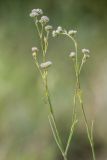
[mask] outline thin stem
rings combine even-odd
[[[65,32],[66,33],[61,33],[64,35],[68,36],[73,42],[74,43],[76,56],[75,61],[75,67],[76,75],[77,77],[78,71],[78,60],[77,47],[77,43],[75,39],[71,36]]]
[[[72,123],[70,131],[67,142],[65,150],[65,155],[67,155],[70,145],[70,143],[72,139],[74,131],[75,126],[77,123],[78,122],[76,118],[76,92],[75,90],[74,101],[73,113],[72,118]]]
[[[62,147],[62,144],[59,134],[56,124],[56,122],[53,109],[50,97],[47,83],[47,78],[46,76],[45,83],[45,87],[46,95],[49,105],[50,109],[51,117],[53,121],[54,126],[57,137],[60,144]]]
[[[87,131],[87,135],[89,140],[92,152],[93,158],[93,160],[96,160],[95,156],[94,145],[92,137],[92,133],[89,128],[86,116],[83,104],[81,97],[79,95],[79,98],[81,106],[84,119],[84,120],[86,127]]]
[[[48,115],[49,121],[53,135],[56,143],[58,147],[62,154],[63,156],[63,151],[58,141],[55,133],[54,130],[51,120],[51,117],[49,116]]]
[[[93,141],[91,137],[93,136],[91,135],[92,133],[89,128],[87,118],[85,112],[82,98],[81,94],[81,90],[79,78],[79,73],[78,71],[77,81],[78,87],[77,96],[78,96],[81,107],[82,111],[85,124],[87,132],[87,134],[91,148],[92,152],[93,160],[96,160],[95,156],[94,145]]]
[[[42,71],[41,71],[37,60],[35,58],[35,63],[37,67],[38,71],[39,71],[42,78],[43,80],[43,76]]]
[[[71,127],[70,131],[70,135],[69,135],[66,147],[65,151],[65,155],[67,155],[70,144],[74,131],[74,128],[78,121],[76,120],[75,119]]]
[[[41,32],[40,30],[37,22],[35,23],[37,30],[40,40],[41,47],[43,56],[43,62],[45,62],[45,55],[43,41],[43,24],[42,27]]]

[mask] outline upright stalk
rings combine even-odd
[[[75,49],[75,59],[73,59],[74,63],[75,72],[76,80],[76,85],[74,97],[75,98],[74,105],[76,108],[76,104],[77,98],[75,97],[78,97],[82,111],[83,116],[86,128],[87,134],[87,135],[91,148],[93,160],[96,160],[95,155],[94,147],[93,136],[91,131],[88,125],[88,123],[86,115],[84,108],[82,96],[81,92],[82,94],[82,91],[80,86],[80,82],[79,78],[81,71],[82,68],[84,63],[86,62],[86,60],[89,56],[88,54],[84,54],[82,61],[80,66],[79,67],[78,55],[77,50],[78,52],[77,44],[73,36],[69,35],[68,33],[64,32],[63,34],[67,36],[73,41]],[[85,49],[83,49],[84,51],[89,53],[89,50]],[[74,111],[74,115],[76,115],[75,110]],[[70,135],[71,137],[71,132]],[[70,142],[70,137],[69,140]]]

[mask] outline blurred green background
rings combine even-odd
[[[107,1],[105,0],[29,0],[10,0],[12,1],[2,0],[0,2],[0,160],[62,160],[62,158],[53,139],[48,120],[48,106],[44,104],[44,98],[42,82],[34,63],[31,53],[31,47],[39,44],[35,27],[33,22],[29,15],[32,9],[37,8],[42,8],[45,14],[50,17],[50,23],[55,27],[60,25],[65,28],[78,30],[78,36],[77,36],[79,48],[89,48],[91,52],[91,57],[82,70],[81,83],[84,91],[85,107],[89,121],[94,118],[95,122],[95,130],[94,128],[95,145],[97,160],[107,160],[107,137],[106,139],[107,131],[106,119],[107,115],[107,54]],[[75,81],[73,67],[68,56],[73,47],[69,41],[63,37],[54,39],[50,39],[50,44],[48,52],[48,56],[49,60],[52,60],[53,64],[49,71],[49,87],[59,129],[64,142],[65,143],[69,129],[72,112],[72,105]],[[90,147],[86,136],[86,132],[79,106],[78,108],[78,115],[80,119],[79,125],[76,131],[73,142],[70,149],[69,155],[69,159],[80,160],[91,160]]]

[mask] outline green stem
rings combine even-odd
[[[53,127],[54,126],[52,129],[52,122],[51,125],[52,131],[56,142],[61,152],[63,157],[64,157],[64,152],[62,142],[57,128],[56,123],[56,122],[53,109],[51,101],[48,87],[47,79],[47,75],[46,73],[45,81],[44,85],[45,83],[45,91],[46,95],[49,105],[50,109],[51,119],[53,123]]]
[[[79,100],[81,107],[83,115],[86,128],[87,132],[87,134],[91,148],[92,152],[93,160],[96,160],[95,156],[94,145],[92,137],[92,133],[90,129],[89,128],[87,119],[84,108],[83,101],[81,95],[81,91],[79,79],[79,73],[78,76],[78,84],[79,82],[78,87],[79,87],[78,90],[78,94],[77,92]]]
[[[93,160],[96,160],[95,155],[94,147],[93,140],[91,137],[92,137],[92,134],[89,128],[86,116],[84,108],[83,103],[81,99],[81,97],[79,97],[81,106],[84,119],[85,125],[86,125],[87,133],[87,134],[91,148],[93,157]]]
[[[41,49],[42,49],[43,58],[43,62],[45,62],[45,55],[43,41],[43,24],[42,27],[41,32],[38,25],[38,23],[35,23],[37,30],[40,40]]]
[[[49,116],[48,115],[49,121],[53,135],[56,143],[58,147],[62,154],[63,156],[63,151],[60,145],[56,135],[54,129],[54,128],[51,121],[51,117]]]
[[[76,120],[75,119],[71,127],[70,131],[70,135],[69,135],[66,147],[65,151],[65,155],[67,155],[70,144],[74,131],[74,128],[76,124],[78,121]]]

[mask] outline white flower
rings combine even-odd
[[[32,47],[32,52],[38,52],[38,48],[36,47]]]
[[[74,58],[76,55],[76,53],[75,52],[71,52],[69,55],[70,58]]]
[[[42,69],[45,69],[51,66],[52,64],[52,62],[50,61],[46,61],[48,62],[41,63],[40,66]]]
[[[57,29],[59,32],[62,32],[63,30],[61,26],[58,26]]]
[[[30,17],[34,18],[32,17],[37,17],[39,14],[35,12],[31,12],[30,15]]]
[[[45,25],[45,30],[47,31],[52,30],[52,26],[51,25],[47,25],[46,27]]]
[[[78,32],[75,30],[70,30],[68,33],[69,35],[73,36]]]
[[[84,49],[86,48],[82,49],[82,52],[84,55],[82,60],[84,64],[89,57],[90,57],[89,53],[90,53],[89,49]]]
[[[84,49],[86,48],[82,49],[82,53],[87,54],[91,53],[90,52],[89,49]]]
[[[36,47],[32,47],[31,51],[32,49],[32,55],[34,58],[35,60],[38,52],[38,48]]]
[[[55,30],[52,32],[52,36],[55,37],[58,35],[56,31]]]
[[[30,17],[33,17],[31,18],[36,17],[43,14],[43,13],[42,9],[33,9],[30,14]]]
[[[40,15],[44,14],[43,13],[42,9],[34,9],[35,11],[36,12]],[[32,9],[32,11],[33,11],[33,10]]]
[[[46,16],[42,16],[40,20],[38,21],[41,23],[45,23],[49,22],[49,18]]]

